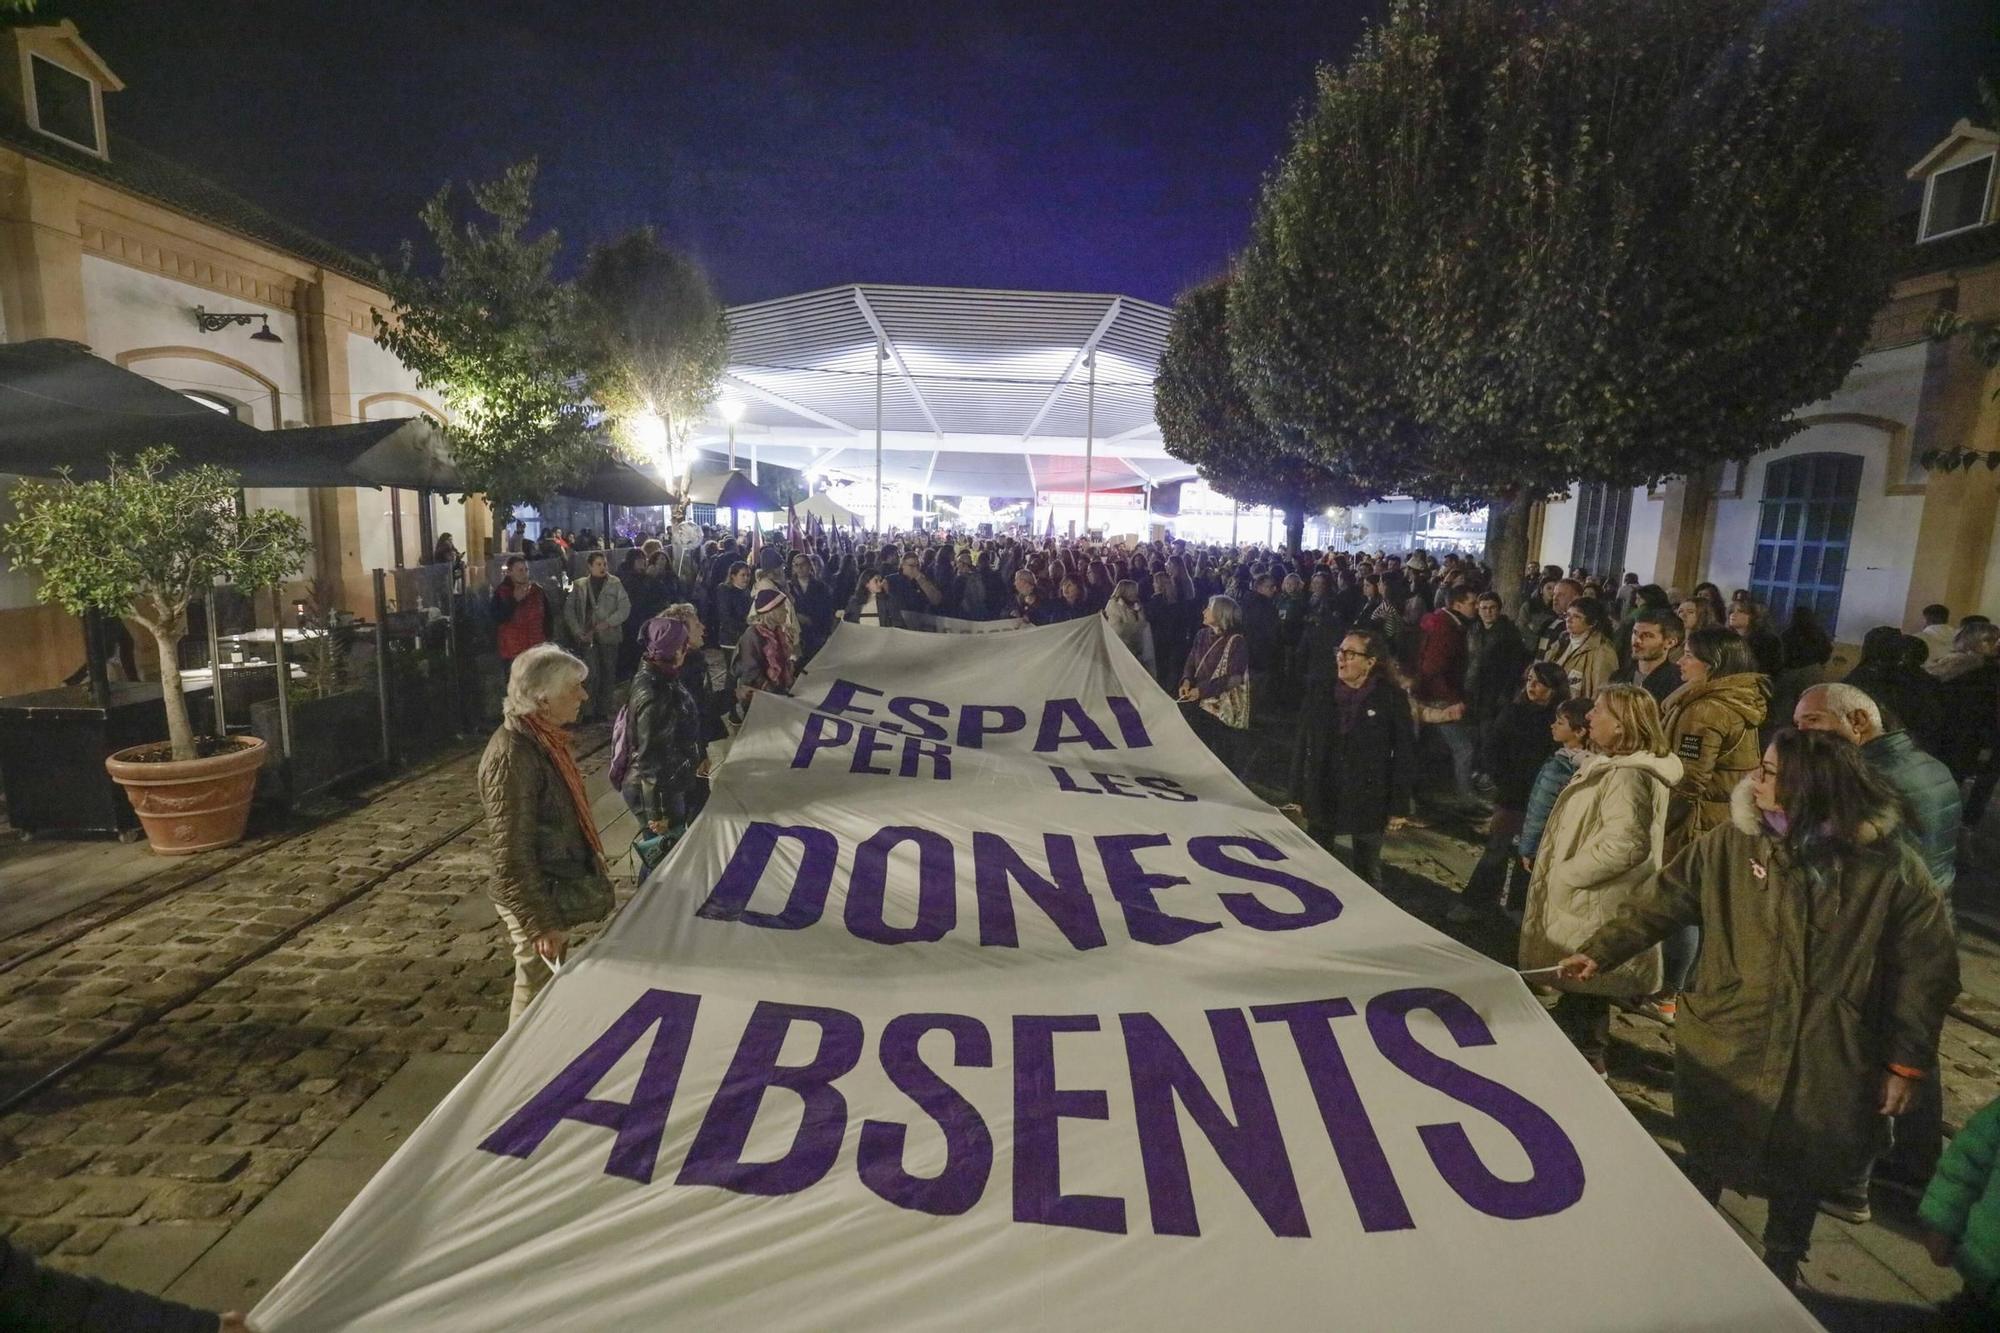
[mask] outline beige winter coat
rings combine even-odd
[[[1683,770],[1679,758],[1641,753],[1614,756],[1588,755],[1552,807],[1537,856],[1520,935],[1520,964],[1523,969],[1545,968],[1572,954],[1623,907],[1635,891],[1661,868],[1669,797]],[[1562,988],[1595,994],[1634,997],[1652,994],[1664,985],[1661,951],[1656,946],[1588,982],[1564,982]]]
[[[1566,672],[1572,697],[1587,699],[1593,697],[1600,687],[1611,682],[1618,669],[1618,655],[1616,649],[1597,631],[1591,630],[1580,639],[1569,639],[1554,660]]]

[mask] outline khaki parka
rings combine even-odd
[[[493,902],[517,918],[530,936],[567,927],[547,887],[552,879],[571,881],[598,878],[608,887],[608,874],[581,827],[572,797],[555,765],[532,737],[505,725],[495,730],[481,758],[477,777],[486,819],[486,840],[490,858],[488,893]]]
[[[1571,696],[1579,698],[1592,698],[1602,685],[1610,684],[1619,667],[1618,650],[1597,630],[1590,630],[1582,638],[1566,640],[1553,660],[1567,673]]]
[[[1669,811],[1666,857],[1671,859],[1702,834],[1729,821],[1731,794],[1738,782],[1758,767],[1762,752],[1759,736],[1771,694],[1770,680],[1759,673],[1738,673],[1685,684],[1669,695],[1660,708],[1670,751],[1683,762],[1683,773]]]
[[[1956,946],[1942,903],[1918,855],[1897,835],[1898,816],[1884,809],[1865,826],[1866,848],[1809,865],[1765,828],[1745,779],[1733,793],[1730,822],[1703,835],[1580,949],[1603,969],[1657,944],[1682,925],[1700,924],[1704,936],[1696,970],[1680,1000],[1676,1032],[1675,1112],[1694,1170],[1724,1185],[1757,1194],[1833,1193],[1848,1188],[1887,1145],[1887,1121],[1876,1112],[1884,1074],[1890,1063],[1918,1070],[1932,1066],[1945,1010],[1959,991]]]

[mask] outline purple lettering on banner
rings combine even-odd
[[[809,768],[815,753],[823,748],[841,748],[852,739],[854,725],[842,719],[821,713],[812,713],[806,718],[799,746],[790,765],[795,769]]]
[[[832,832],[807,826],[782,826],[755,820],[747,828],[710,893],[695,914],[701,919],[735,921],[773,929],[801,929],[817,922],[823,911],[835,868],[839,845]],[[781,913],[748,910],[748,904],[761,882],[779,838],[791,838],[802,846],[801,864]]]
[[[1132,781],[1124,775],[1090,770],[1099,787],[1107,794],[1138,799],[1147,799],[1147,794],[1143,789],[1126,785]]]
[[[899,696],[891,699],[888,706],[890,713],[910,724],[906,731],[930,741],[946,741],[950,733],[934,719],[948,718],[950,710],[946,704],[914,696]],[[928,717],[915,715],[920,708]]]
[[[1250,1013],[1259,1022],[1286,1023],[1313,1092],[1324,1125],[1364,1231],[1373,1232],[1413,1229],[1415,1225],[1333,1030],[1330,1020],[1355,1015],[1354,1004],[1341,997],[1321,1000],[1253,1006]]]
[[[871,709],[857,705],[855,696],[864,694],[880,698],[884,695],[883,691],[842,679],[836,679],[819,705],[818,711],[833,714],[844,714],[855,717],[872,718],[878,715]]]
[[[700,998],[696,995],[649,988],[594,1042],[478,1146],[482,1151],[527,1159],[562,1121],[571,1120],[612,1130],[616,1136],[604,1172],[643,1184],[651,1182],[667,1118],[688,1051]],[[630,1101],[623,1103],[591,1097],[593,1090],[657,1024],[658,1031],[649,1046]]]
[[[1046,700],[1034,748],[1036,752],[1052,752],[1064,744],[1084,743],[1094,750],[1109,750],[1117,748],[1090,716],[1079,699],[1066,698]],[[1075,730],[1065,731],[1066,723]]]
[[[1060,1119],[1067,1118],[1109,1120],[1108,1095],[1102,1090],[1058,1089],[1054,1064],[1053,1037],[1058,1032],[1098,1032],[1100,1024],[1095,1015],[1017,1015],[1013,1021],[1013,1059],[1015,1082],[1013,1179],[1015,1220],[1120,1234],[1126,1231],[1124,1200],[1114,1196],[1063,1194],[1060,1185]]]
[[[863,1048],[863,1030],[859,1018],[839,1009],[761,1001],[755,1007],[722,1082],[711,1102],[676,1180],[681,1185],[714,1185],[743,1194],[781,1195],[799,1192],[824,1178],[839,1153],[846,1125],[847,1101],[832,1083],[855,1067]],[[801,1122],[792,1143],[775,1162],[745,1162],[742,1156],[767,1089],[784,1088],[798,1095],[804,1104]],[[777,1062],[792,1023],[814,1023],[820,1028],[820,1039],[813,1057],[805,1065],[789,1066]]]
[[[1175,1104],[1178,1100],[1275,1236],[1306,1237],[1310,1234],[1298,1188],[1286,1153],[1278,1118],[1244,1014],[1238,1009],[1217,1009],[1206,1011],[1236,1121],[1232,1122],[1164,1027],[1149,1013],[1127,1013],[1120,1016],[1126,1043],[1136,1119],[1154,1230],[1159,1234],[1198,1236],[1200,1232],[1188,1165]]]
[[[934,830],[909,826],[888,826],[877,831],[857,848],[845,905],[845,920],[849,931],[858,938],[886,944],[934,942],[948,934],[956,922],[955,857],[951,840]],[[891,851],[902,842],[915,843],[918,853],[918,920],[912,927],[889,926],[884,919],[887,865]]]
[[[1058,789],[1069,793],[1095,796],[1101,792],[1091,788],[1079,786],[1064,767],[1049,765],[1049,769],[1054,776]]]
[[[902,778],[912,778],[918,775],[922,759],[929,758],[932,763],[932,779],[947,782],[951,776],[951,749],[948,745],[937,744],[913,737],[905,740],[899,772]]]
[[[1265,862],[1287,860],[1282,850],[1264,839],[1244,836],[1197,836],[1187,843],[1189,856],[1203,868],[1220,875],[1281,888],[1297,899],[1303,910],[1285,912],[1274,909],[1249,893],[1218,894],[1218,900],[1240,923],[1258,930],[1273,931],[1300,929],[1332,921],[1342,913],[1342,901],[1330,890],[1287,872],[1239,862],[1228,855],[1228,848],[1241,848]]]
[[[1133,700],[1126,696],[1118,695],[1106,695],[1107,703],[1118,725],[1125,747],[1131,749],[1148,748],[1153,744],[1145,729],[1141,712]]]
[[[1528,1158],[1531,1174],[1525,1181],[1505,1181],[1486,1167],[1461,1124],[1448,1123],[1419,1126],[1418,1133],[1441,1176],[1472,1207],[1495,1218],[1520,1219],[1550,1215],[1567,1209],[1581,1198],[1585,1183],[1584,1167],[1572,1142],[1552,1116],[1513,1090],[1454,1063],[1424,1047],[1409,1029],[1408,1015],[1419,1008],[1436,1014],[1459,1047],[1494,1045],[1496,1040],[1474,1009],[1458,995],[1436,988],[1412,988],[1383,993],[1367,1003],[1366,1022],[1378,1048],[1392,1063],[1415,1080],[1493,1118],[1517,1140]]]
[[[1085,883],[1072,836],[1045,833],[1044,844],[1053,880],[1042,878],[1000,834],[975,831],[972,839],[981,946],[1018,947],[1018,939],[1010,887],[1017,883],[1028,898],[1040,908],[1074,948],[1081,950],[1103,947],[1107,942],[1094,902]]]
[[[1098,836],[1095,840],[1113,895],[1120,904],[1133,940],[1156,945],[1172,944],[1196,934],[1219,929],[1221,924],[1174,916],[1159,905],[1153,896],[1159,890],[1189,883],[1188,877],[1147,871],[1139,863],[1135,852],[1143,848],[1169,846],[1172,840],[1167,834],[1123,834]]]
[[[889,752],[894,746],[894,742],[884,739],[882,730],[874,726],[860,726],[850,773],[884,776],[893,776],[893,769],[875,767],[870,761],[872,755]]]
[[[982,748],[984,738],[989,735],[999,735],[1022,731],[1026,725],[1025,713],[1021,708],[1011,705],[974,705],[966,705],[960,714],[957,745],[967,748]],[[986,718],[990,714],[996,719],[992,725],[987,725]]]
[[[1196,796],[1182,788],[1176,780],[1159,776],[1141,776],[1136,779],[1139,784],[1148,789],[1158,798],[1179,802],[1194,802],[1198,800]]]
[[[902,1163],[908,1128],[898,1123],[868,1120],[861,1127],[857,1155],[858,1171],[863,1184],[886,1200],[903,1208],[940,1216],[956,1216],[969,1210],[981,1197],[991,1172],[994,1156],[993,1137],[974,1106],[923,1061],[919,1048],[923,1034],[937,1029],[952,1034],[955,1066],[991,1068],[993,1044],[985,1026],[970,1016],[943,1013],[914,1013],[897,1016],[884,1028],[880,1041],[881,1063],[892,1082],[937,1124],[945,1139],[945,1165],[934,1178],[911,1175]]]

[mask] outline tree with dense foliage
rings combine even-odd
[[[560,241],[554,230],[527,238],[537,165],[531,161],[512,166],[498,179],[469,187],[471,205],[488,220],[459,219],[449,184],[425,205],[420,219],[440,257],[435,273],[419,272],[413,246],[404,244],[397,269],[384,268],[379,278],[393,305],[389,316],[376,312],[376,340],[445,400],[451,416],[445,430],[455,462],[469,486],[484,493],[502,519],[517,502],[533,502],[586,475],[598,456],[587,393],[594,369],[593,340],[575,289],[553,277]]]
[[[174,760],[198,757],[179,673],[177,646],[186,629],[188,606],[221,579],[247,591],[271,585],[298,571],[313,549],[301,521],[277,509],[243,510],[239,505],[240,477],[225,469],[205,465],[171,473],[171,449],[144,450],[129,465],[113,456],[105,480],[90,481],[22,479],[11,494],[18,515],[5,529],[6,553],[15,566],[39,576],[36,597],[81,616],[89,612],[131,617],[153,635],[159,651],[162,690]]]
[[[1353,505],[1375,497],[1360,480],[1312,459],[1299,433],[1276,430],[1259,417],[1231,364],[1228,333],[1229,278],[1223,276],[1191,288],[1178,298],[1155,384],[1155,412],[1169,454],[1195,466],[1208,485],[1240,502],[1277,507],[1285,513],[1288,548],[1299,551],[1306,513],[1332,505]]]
[[[1881,37],[1864,22],[1857,0],[1620,0],[1399,0],[1342,67],[1320,70],[1317,99],[1265,191],[1229,308],[1233,361],[1260,416],[1297,429],[1317,456],[1425,497],[1490,500],[1489,559],[1502,571],[1522,568],[1530,505],[1581,480],[1637,486],[1777,446],[1796,430],[1795,410],[1834,391],[1857,359],[1889,281],[1887,100],[1894,81]]]
[[[592,385],[595,398],[612,415],[630,448],[639,444],[645,433],[631,428],[646,416],[658,416],[668,437],[677,439],[714,400],[727,355],[727,329],[723,313],[704,272],[693,260],[661,244],[651,228],[640,228],[593,250],[579,284],[587,321],[597,344],[598,371]]]

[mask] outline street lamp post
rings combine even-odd
[[[733,474],[736,468],[736,426],[744,413],[744,403],[735,399],[724,399],[718,409],[727,424],[728,432],[728,471]],[[732,505],[730,509],[732,537],[737,535],[739,524],[737,508]]]

